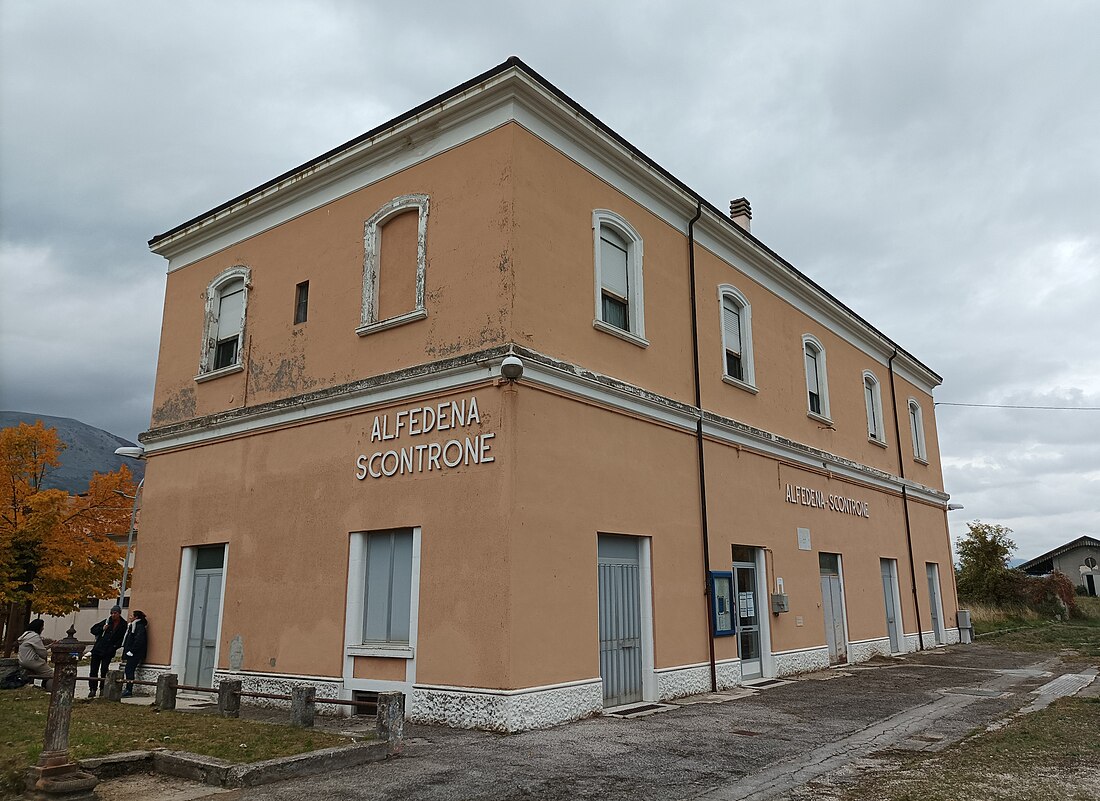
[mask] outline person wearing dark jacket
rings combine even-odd
[[[127,629],[126,624],[122,619],[120,606],[116,605],[111,608],[108,618],[92,626],[90,632],[96,639],[91,651],[90,680],[88,697],[92,699],[96,696],[99,684],[95,677],[105,678],[110,664],[118,650],[122,645]]]
[[[122,694],[123,697],[131,697],[133,693],[133,683],[137,666],[145,660],[147,646],[147,624],[146,615],[141,610],[134,610],[129,617],[130,623],[122,647],[127,684]]]

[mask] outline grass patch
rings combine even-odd
[[[1057,652],[1071,650],[1085,657],[1100,657],[1100,598],[1078,597],[1080,615],[1067,620],[1058,621],[1044,618],[1033,610],[1025,607],[996,607],[979,604],[971,604],[971,615],[976,634],[982,637],[983,642],[1017,650]]]
[[[842,798],[851,801],[873,798],[879,801],[991,801],[996,798],[1017,801],[1095,801],[1100,791],[1100,778],[1096,774],[1096,766],[1100,760],[1100,698],[1061,698],[1046,709],[1020,717],[998,731],[982,734],[941,753],[904,755],[898,767],[888,772],[864,774],[856,784],[845,788]]]
[[[73,758],[78,759],[129,751],[165,748],[215,757],[234,762],[251,762],[292,755],[348,743],[350,739],[314,730],[246,720],[222,718],[205,714],[166,711],[158,712],[153,707],[100,701],[90,702],[77,701],[73,710],[70,732],[70,751]],[[50,695],[39,689],[27,688],[0,692],[0,797],[22,787],[22,771],[36,762],[41,749]]]

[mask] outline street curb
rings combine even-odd
[[[225,760],[184,752],[162,750],[129,752],[81,760],[81,767],[102,780],[143,772],[159,773],[188,779],[208,785],[229,788],[252,787],[292,778],[304,777],[388,759],[387,742],[365,742],[329,748],[297,755],[244,764],[232,763]]]

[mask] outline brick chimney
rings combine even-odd
[[[752,215],[750,203],[745,197],[742,197],[731,201],[730,206],[730,216],[732,221],[747,232],[750,231],[751,219]]]

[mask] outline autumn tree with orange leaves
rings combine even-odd
[[[125,465],[117,473],[93,474],[87,493],[73,496],[62,490],[44,488],[44,480],[50,469],[60,465],[59,454],[65,447],[55,431],[39,422],[0,429],[0,576],[0,607],[6,608],[5,654],[33,613],[65,616],[91,597],[110,596],[119,577],[123,548],[111,541],[107,535],[128,531],[130,506],[116,491],[134,495],[135,486]]]

